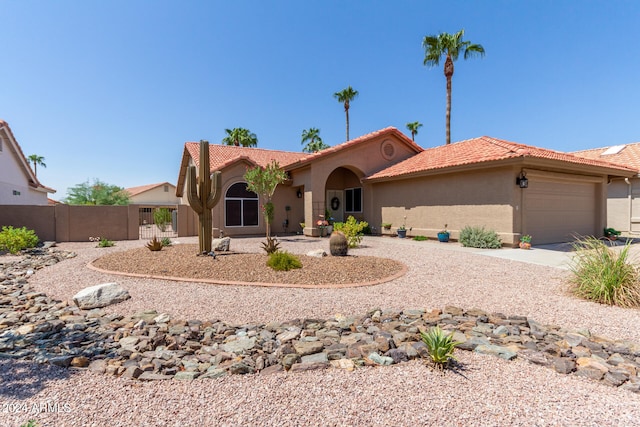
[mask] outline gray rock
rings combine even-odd
[[[221,346],[222,350],[226,352],[234,353],[238,354],[244,351],[249,350],[255,347],[256,341],[255,337],[250,338],[245,336],[235,340],[226,343]]]
[[[327,254],[325,250],[321,249],[315,249],[317,250],[312,250],[306,253],[306,256],[320,258],[327,256]]]
[[[478,345],[473,351],[480,354],[486,354],[496,356],[506,360],[511,360],[517,358],[517,353],[514,352],[504,347],[499,346],[495,345],[488,345],[484,344],[482,345]]]
[[[173,378],[177,380],[193,380],[199,377],[201,374],[200,372],[188,371],[180,371],[175,374]]]
[[[130,298],[129,292],[116,283],[105,283],[86,288],[77,293],[73,298],[74,303],[81,309],[89,309],[106,307],[106,306],[124,301]]]
[[[322,352],[321,353],[317,353],[306,355],[301,357],[301,363],[327,363],[328,361],[328,357],[326,353]]]
[[[300,356],[304,356],[320,352],[324,347],[323,343],[318,341],[312,341],[308,342],[302,341],[298,341],[300,342],[294,343],[294,348]]]
[[[224,237],[222,238],[216,238],[212,239],[212,250],[217,251],[221,251],[225,252],[230,250],[230,244],[231,240],[230,237]]]
[[[385,366],[390,365],[394,363],[394,359],[391,357],[386,356],[382,356],[377,353],[369,353],[368,358],[370,360],[377,365],[381,365]]]

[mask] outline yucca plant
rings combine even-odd
[[[270,255],[278,251],[279,249],[280,244],[277,240],[276,238],[268,237],[267,237],[265,242],[261,243],[265,252]]]
[[[169,237],[165,237],[161,239],[161,242],[162,246],[171,246],[172,244],[172,242],[170,238]]]
[[[573,274],[571,281],[574,292],[577,296],[600,303],[625,307],[635,307],[640,306],[640,277],[637,267],[630,263],[629,256],[630,240],[621,249],[615,250],[610,248],[603,242],[594,237],[588,237],[577,242],[573,246],[576,252],[570,267]]]
[[[154,236],[154,238],[149,242],[146,245],[147,248],[152,251],[161,251],[163,247],[163,245],[161,241],[157,239],[158,238]]]
[[[438,368],[442,370],[449,364],[451,360],[456,360],[453,354],[456,346],[460,344],[459,342],[453,340],[453,333],[447,334],[438,326],[432,328],[426,333],[421,331],[420,334],[422,340],[427,347],[431,359]]]

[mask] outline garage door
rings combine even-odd
[[[541,244],[563,242],[574,240],[573,236],[578,235],[583,236],[596,234],[597,211],[596,190],[596,184],[592,182],[558,181],[534,178],[529,180],[529,188],[523,189],[524,195],[524,233],[532,235],[534,244]]]

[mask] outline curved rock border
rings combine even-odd
[[[246,286],[289,288],[322,289],[334,289],[373,286],[381,284],[395,280],[403,276],[407,273],[408,267],[403,263],[401,263],[402,267],[397,273],[374,281],[356,283],[342,284],[291,284],[260,282],[228,281],[209,279],[199,279],[169,276],[129,273],[125,272],[102,269],[93,265],[95,260],[87,264],[87,268],[102,273],[130,277],[161,280],[168,280],[181,282],[200,283],[219,285]]]

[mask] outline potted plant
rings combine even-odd
[[[611,240],[617,240],[618,236],[622,233],[621,232],[616,230],[613,228],[605,228],[604,231],[605,237]]]
[[[406,216],[404,216],[404,220],[402,225],[397,229],[397,236],[400,238],[406,238],[407,231],[406,226]]]
[[[444,229],[437,233],[438,241],[441,242],[447,242],[449,241],[450,233],[446,230],[447,224],[445,224]]]
[[[519,247],[522,249],[530,249],[531,247],[531,235],[523,235],[520,239]]]
[[[316,224],[320,231],[320,237],[324,237],[326,234],[327,227],[329,226],[329,222],[326,220],[324,215],[319,215],[320,219],[318,220]]]
[[[392,225],[391,223],[382,223],[381,226],[386,230],[390,230],[390,229]]]

